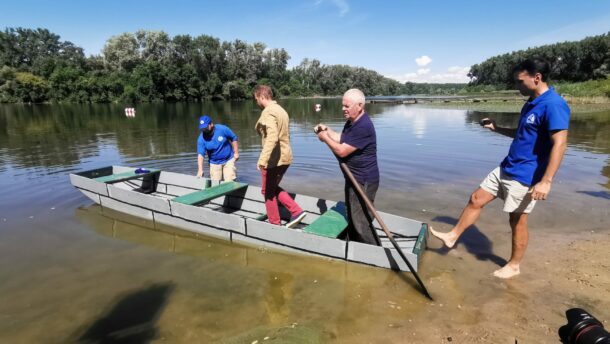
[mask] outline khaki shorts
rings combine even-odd
[[[233,158],[223,164],[210,164],[210,179],[216,181],[232,181],[236,179],[236,174],[235,159]]]
[[[505,175],[501,170],[498,166],[484,179],[480,185],[482,189],[499,198],[505,201],[503,211],[511,213],[530,213],[534,208],[536,201],[531,199],[530,187]]]

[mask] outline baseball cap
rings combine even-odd
[[[211,117],[208,116],[208,115],[204,115],[199,118],[199,130],[207,128],[208,126],[212,121]]]

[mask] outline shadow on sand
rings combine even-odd
[[[157,337],[158,331],[155,324],[167,302],[170,294],[174,288],[173,283],[153,284],[147,288],[133,292],[121,297],[112,308],[89,326],[84,332],[79,332],[75,337],[78,343],[148,343]]]
[[[467,251],[472,254],[479,260],[483,261],[488,260],[501,267],[507,264],[507,260],[494,254],[492,249],[493,244],[486,235],[479,230],[477,226],[471,225],[460,237],[454,247],[461,244],[464,245]],[[454,225],[458,222],[458,219],[446,216],[438,216],[432,219],[434,221]],[[442,248],[436,249],[428,248],[428,250],[444,255],[445,255],[450,251],[447,247],[443,246]]]
[[[610,200],[610,192],[604,191],[576,191],[579,193],[585,194],[590,196],[597,197]]]

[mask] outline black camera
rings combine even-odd
[[[317,134],[322,131],[326,130],[326,128],[322,129],[322,127],[320,126],[316,126],[314,129],[314,133]]]
[[[493,123],[495,127],[495,122],[493,120],[489,119],[483,119],[479,121],[479,123],[481,126],[485,126],[486,125],[491,124]]]
[[[579,308],[573,308],[566,311],[566,316],[568,323],[560,328],[558,332],[561,339],[564,343],[573,344],[610,344],[610,334],[604,328],[601,322],[584,310]]]

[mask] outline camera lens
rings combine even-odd
[[[566,343],[575,344],[610,344],[610,334],[603,327],[602,323],[590,314],[584,310],[579,308],[573,308],[566,311],[566,315],[568,323],[560,328],[559,331],[560,338]]]

